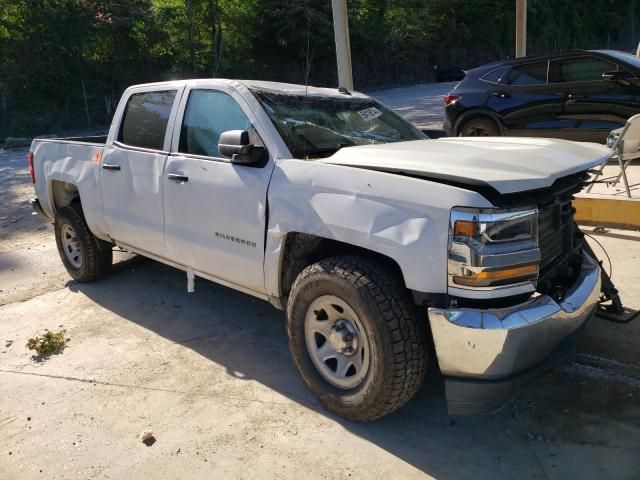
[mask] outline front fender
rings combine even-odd
[[[281,160],[275,168],[269,190],[269,219],[267,233],[265,264],[265,284],[270,295],[279,297],[279,262],[286,234],[292,232],[305,233],[361,247],[384,255],[392,259],[400,266],[406,286],[413,290],[432,293],[446,293],[448,227],[450,208],[457,205],[488,207],[492,205],[478,193],[426,180],[389,173],[301,160]]]

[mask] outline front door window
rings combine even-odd
[[[209,90],[193,90],[190,94],[186,108],[180,136],[179,153],[215,157],[222,157],[218,150],[219,137],[223,132],[231,130],[251,130],[251,123],[236,101],[229,95],[221,91]]]

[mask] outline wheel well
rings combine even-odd
[[[288,234],[284,242],[284,250],[281,257],[280,276],[280,296],[286,299],[295,280],[302,270],[308,266],[323,259],[339,255],[360,255],[375,259],[380,262],[387,265],[398,273],[400,279],[403,279],[401,268],[392,258],[374,251],[335,240],[304,233],[293,232]]]
[[[76,202],[80,202],[79,192],[76,186],[70,183],[58,180],[53,180],[51,183],[51,188],[53,205],[55,210],[65,207]]]
[[[459,119],[457,121],[455,127],[455,131],[457,135],[464,125],[469,121],[473,119],[480,118],[487,119],[493,122],[497,127],[501,134],[504,134],[504,131],[501,120],[494,115],[488,112],[480,110],[475,111],[471,111],[467,113]]]

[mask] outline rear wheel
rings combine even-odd
[[[308,388],[330,410],[347,419],[359,421],[370,421],[395,411],[412,398],[422,384],[426,369],[426,319],[419,319],[410,298],[399,277],[393,270],[366,258],[354,256],[340,256],[321,261],[306,268],[296,279],[289,298],[287,310],[287,327],[290,349],[295,363]]]
[[[499,127],[493,120],[487,117],[475,117],[463,123],[458,131],[460,137],[471,136],[482,137],[491,136],[500,136],[501,134]]]
[[[57,247],[62,261],[67,271],[73,279],[79,282],[91,282],[104,277],[110,272],[112,261],[112,245],[95,237],[89,229],[84,218],[80,204],[72,204],[57,211],[54,224]]]

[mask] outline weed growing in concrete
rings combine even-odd
[[[61,352],[66,346],[69,339],[65,338],[66,330],[62,329],[56,332],[46,329],[43,335],[28,339],[26,346],[28,349],[36,351],[39,356],[47,356],[51,354]]]

